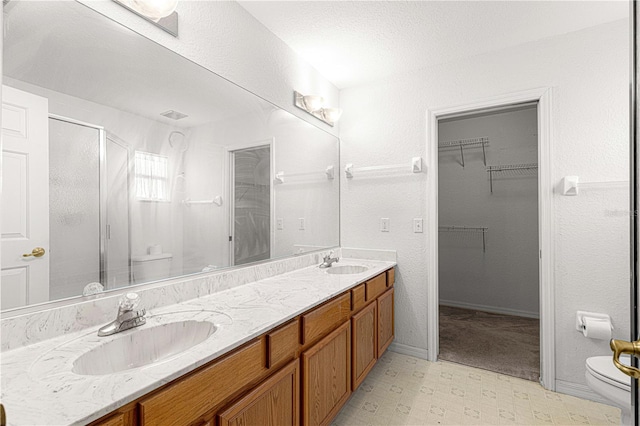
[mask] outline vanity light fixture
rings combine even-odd
[[[338,121],[342,112],[342,110],[338,108],[333,108],[323,107],[324,100],[321,96],[315,95],[304,95],[294,90],[294,105],[299,108],[312,115],[318,119],[333,127],[334,123]]]
[[[179,0],[113,0],[113,1],[174,36],[178,38],[178,15],[175,9]]]

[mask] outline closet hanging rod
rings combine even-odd
[[[413,173],[422,173],[422,157],[413,157],[410,164],[400,164],[386,165],[372,166],[354,167],[352,162],[345,165],[345,173],[347,178],[353,178],[355,172],[365,172],[386,170],[403,169],[407,170]]]
[[[478,227],[456,226],[439,226],[439,232],[461,232],[480,233],[482,234],[483,252],[486,252],[486,234],[488,230],[488,227]]]
[[[438,144],[438,149],[445,148],[451,148],[453,147],[458,148],[459,146],[461,157],[461,164],[464,169],[465,166],[464,151],[463,147],[467,146],[476,145],[481,145],[483,153],[483,162],[486,167],[486,153],[485,148],[489,143],[489,137],[481,137],[479,138],[474,138],[457,140],[440,142]]]
[[[523,164],[500,165],[492,166],[487,166],[485,170],[489,173],[490,179],[490,192],[493,193],[493,173],[499,172],[512,171],[534,170],[538,170],[538,164],[534,163],[527,163]]]
[[[497,172],[501,171],[520,170],[534,169],[538,169],[538,164],[532,163],[527,164],[515,164],[507,165],[487,166],[487,172]]]
[[[182,201],[182,204],[186,206],[190,206],[196,204],[215,204],[219,206],[222,206],[222,198],[221,196],[217,196],[212,199],[208,200],[192,200],[188,199],[188,198]]]
[[[560,187],[561,189],[562,195],[571,196],[575,196],[579,194],[579,188],[625,188],[629,186],[629,181],[597,181],[579,182],[579,176],[566,176],[562,178]]]
[[[335,178],[335,169],[333,165],[331,165],[326,167],[326,169],[322,171],[303,172],[293,173],[285,173],[284,171],[280,171],[275,174],[275,181],[278,183],[285,183],[285,177],[289,177],[308,176],[324,174],[329,181]]]

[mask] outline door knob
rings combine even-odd
[[[45,253],[45,249],[41,247],[37,247],[33,249],[31,253],[24,254],[21,256],[26,257],[31,257],[29,256],[38,257],[42,257]]]
[[[614,353],[613,358],[614,365],[625,374],[636,379],[640,379],[640,369],[622,364],[619,359],[621,354],[629,354],[635,356],[640,356],[640,341],[629,342],[620,340],[612,339],[610,342],[610,347]]]

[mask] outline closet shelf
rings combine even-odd
[[[489,137],[478,137],[480,138],[475,138],[456,140],[440,142],[438,144],[438,149],[449,148],[458,148],[459,146],[461,157],[461,164],[463,168],[465,167],[464,152],[464,147],[476,146],[479,145],[482,147],[483,157],[483,162],[486,167],[486,153],[485,148],[489,143]]]
[[[538,164],[534,163],[526,163],[524,164],[498,165],[494,166],[487,166],[485,170],[489,173],[490,179],[490,188],[492,194],[493,192],[493,174],[503,172],[514,172],[519,175],[528,170],[538,170]]]
[[[439,226],[439,232],[453,232],[476,233],[482,233],[483,248],[483,252],[486,252],[486,234],[488,230],[488,227],[478,227],[456,226]]]

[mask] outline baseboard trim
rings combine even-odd
[[[556,380],[556,392],[561,393],[580,398],[585,399],[604,404],[608,405],[612,405],[610,401],[606,400],[586,385],[576,383],[560,380]]]
[[[539,313],[537,312],[524,311],[506,308],[475,304],[446,300],[440,300],[438,304],[450,307],[455,307],[459,308],[476,310],[486,312],[493,313],[516,316],[530,318],[539,319]]]
[[[411,356],[422,359],[428,360],[428,349],[419,348],[395,342],[392,342],[388,350],[405,355]]]

